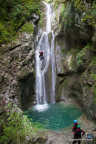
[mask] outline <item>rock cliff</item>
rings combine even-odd
[[[25,108],[23,107],[24,105],[26,109],[27,107],[25,101],[30,105],[30,98],[34,99],[34,95],[35,79],[35,62],[34,58],[35,52],[35,35],[34,33],[30,34],[25,32],[21,32],[16,40],[11,43],[7,45],[2,45],[2,47],[0,49],[0,74],[1,72],[0,79],[0,100],[5,99],[6,102],[10,102],[10,101],[16,104],[22,108]],[[39,18],[38,16],[34,17],[34,21],[38,20]],[[31,21],[30,22],[31,24]],[[35,27],[34,28],[35,30]]]
[[[87,114],[89,118],[94,118],[92,119],[96,120],[96,109],[95,111],[96,105],[96,57],[95,59],[96,53],[96,45],[95,47],[96,39],[96,28],[94,24],[91,20],[95,21],[95,17],[89,12],[88,14],[88,7],[90,11],[94,11],[95,9],[95,5],[96,5],[94,1],[92,2],[86,1],[79,3],[78,0],[74,1],[68,1],[64,0],[66,1],[59,3],[61,2],[55,1],[54,4],[55,15],[54,17],[53,28],[55,32],[56,37],[55,38],[55,49],[56,59],[57,79],[57,86],[56,84],[57,90],[57,101],[64,100],[65,100],[66,95],[68,97],[74,97],[79,103],[85,111]],[[90,17],[92,18],[90,21]]]

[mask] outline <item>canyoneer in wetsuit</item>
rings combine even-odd
[[[72,144],[79,143],[77,144],[81,144],[81,140],[82,136],[86,133],[80,128],[80,125],[77,125],[77,129],[75,131],[74,136],[74,140]]]
[[[44,53],[41,49],[39,52],[40,64],[41,70],[43,70],[45,65],[44,66],[45,62],[44,57]]]
[[[45,52],[41,51],[40,50],[39,55],[40,60],[43,60],[44,58],[44,53]]]
[[[77,120],[72,121],[74,122],[74,124],[72,128],[73,136],[77,128],[78,124]]]

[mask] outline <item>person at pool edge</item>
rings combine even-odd
[[[81,144],[81,141],[82,137],[85,133],[86,132],[79,127],[81,126],[77,124],[77,127],[74,132],[74,138],[72,139],[74,139],[72,144],[79,143],[77,144]]]
[[[74,124],[72,128],[73,136],[77,128],[78,123],[77,120],[72,121],[74,122]]]

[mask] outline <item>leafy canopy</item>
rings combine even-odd
[[[12,40],[14,36],[20,28],[25,22],[28,17],[30,17],[31,14],[34,13],[40,14],[40,1],[42,0],[8,0],[2,1],[4,0],[0,0],[0,43],[3,43],[8,42]]]

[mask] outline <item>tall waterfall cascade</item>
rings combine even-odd
[[[55,102],[55,85],[56,81],[55,70],[55,62],[54,45],[54,36],[55,38],[53,31],[51,29],[51,24],[52,10],[51,5],[46,3],[47,2],[43,2],[45,6],[46,10],[46,27],[45,32],[44,30],[39,40],[37,45],[35,54],[36,64],[36,99],[37,103],[36,107],[39,111],[40,108],[41,110],[46,108],[48,107],[48,103],[50,103],[54,104]],[[47,82],[46,77],[47,73],[48,75],[49,67],[51,67],[51,78],[50,78],[51,80],[50,101],[48,100],[49,94],[47,92],[48,86],[47,88],[48,83],[47,85],[48,80]],[[44,52],[43,53],[43,58],[41,61],[40,56],[40,51]],[[49,38],[48,37],[50,33],[51,35],[51,42],[49,42]]]

